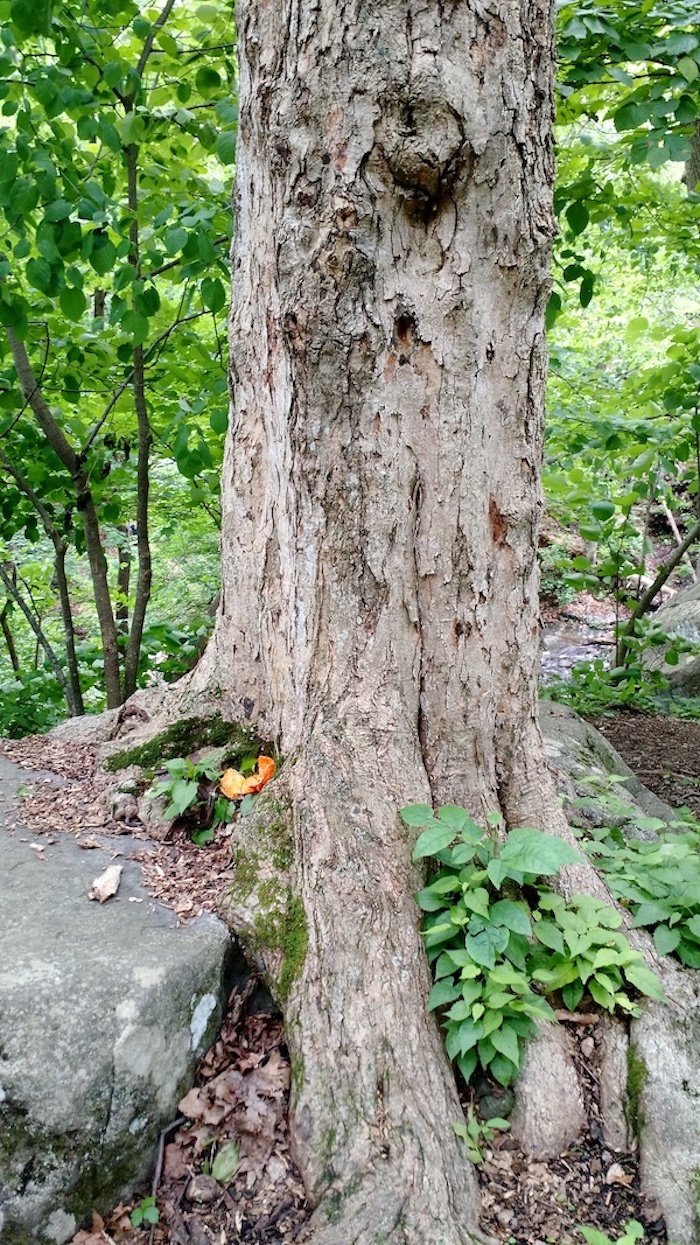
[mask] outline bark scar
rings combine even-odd
[[[502,546],[506,543],[506,539],[508,528],[506,520],[504,516],[501,512],[494,498],[490,496],[489,503],[489,519],[492,538],[495,544]]]

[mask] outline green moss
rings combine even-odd
[[[262,750],[264,745],[253,736],[218,716],[204,718],[190,718],[175,723],[157,736],[143,744],[128,748],[115,754],[106,761],[104,768],[110,772],[115,772],[133,765],[146,769],[156,769],[166,760],[188,755],[205,747],[223,747],[231,744],[230,761],[234,763],[248,753]]]
[[[274,868],[280,871],[288,870],[294,862],[294,840],[289,824],[289,810],[279,799],[261,796],[257,811],[260,818],[260,834],[269,859]]]
[[[232,860],[234,868],[234,875],[231,887],[231,896],[234,901],[244,902],[256,889],[261,865],[260,856],[255,852],[251,851],[245,852],[240,849],[234,849]]]
[[[338,1192],[332,1192],[324,1201],[324,1207],[327,1221],[330,1225],[338,1223],[341,1217],[342,1209],[342,1195]]]
[[[0,1108],[0,1179],[10,1194],[22,1198],[28,1178],[40,1188],[60,1169],[73,1175],[73,1180],[62,1189],[60,1204],[55,1207],[73,1215],[79,1224],[87,1218],[93,1209],[107,1211],[135,1176],[144,1175],[149,1148],[158,1138],[152,1127],[147,1138],[142,1134],[127,1141],[122,1136],[115,1145],[95,1146],[94,1153],[87,1154],[85,1137],[78,1134],[39,1129],[30,1123],[25,1111],[5,1103]],[[3,1245],[35,1245],[37,1237],[10,1219],[1,1231]]]
[[[259,900],[266,910],[260,913],[255,922],[255,938],[257,945],[273,950],[280,950],[283,954],[283,961],[277,983],[277,992],[282,1002],[288,998],[292,985],[302,971],[308,946],[308,932],[305,913],[301,900],[274,881],[266,881],[261,884],[258,894]]]
[[[628,1123],[635,1137],[639,1136],[644,1124],[643,1114],[640,1109],[640,1099],[647,1077],[647,1071],[646,1066],[642,1058],[638,1056],[635,1045],[631,1044],[628,1048],[627,1057],[628,1072],[627,1077],[627,1115]]]

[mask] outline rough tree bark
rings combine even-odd
[[[477,817],[498,808],[509,824],[562,824],[547,773],[536,717],[539,635],[536,562],[545,351],[543,333],[551,239],[552,16],[549,2],[426,0],[239,0],[240,103],[233,324],[233,416],[224,472],[223,597],[215,634],[190,688],[221,691],[223,711],[278,745],[286,761],[276,800],[294,833],[294,860],[282,879],[289,892],[267,928],[257,919],[269,900],[273,851],[257,844],[264,886],[248,870],[233,894],[233,912],[284,994],[295,1076],[293,1133],[315,1212],[313,1241],[327,1245],[389,1241],[417,1245],[461,1245],[477,1233],[475,1180],[451,1128],[461,1111],[439,1036],[424,1007],[429,980],[411,893],[417,884],[397,810],[408,801],[459,802]],[[276,953],[270,925],[294,942]]]

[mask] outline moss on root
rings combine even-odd
[[[258,893],[259,900],[264,910],[259,913],[254,922],[254,939],[256,946],[283,953],[282,964],[276,984],[276,991],[282,1003],[287,999],[293,984],[302,971],[308,946],[308,931],[303,902],[289,890],[270,880],[261,884]]]
[[[188,755],[205,747],[230,747],[227,757],[233,765],[247,754],[264,750],[266,746],[251,734],[217,716],[203,718],[190,718],[176,722],[158,735],[144,743],[116,753],[105,762],[104,767],[108,772],[115,772],[133,765],[149,770],[156,770],[164,761]]]
[[[645,1122],[640,1106],[640,1100],[647,1076],[647,1069],[643,1059],[637,1054],[636,1047],[630,1043],[627,1054],[628,1073],[627,1078],[627,1117],[629,1126],[634,1136],[638,1138]]]

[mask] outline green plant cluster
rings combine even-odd
[[[534,1032],[536,1019],[555,1020],[554,1010],[545,995],[559,990],[566,1007],[576,1008],[586,991],[602,1008],[638,1014],[637,992],[661,999],[661,985],[618,929],[621,919],[617,912],[589,896],[579,896],[568,904],[543,880],[554,877],[562,866],[581,860],[578,852],[563,840],[535,829],[515,828],[501,844],[503,825],[499,815],[489,816],[487,831],[474,822],[463,808],[446,804],[435,812],[427,805],[410,805],[401,812],[405,824],[422,829],[414,850],[414,860],[431,860],[438,871],[416,897],[424,914],[424,938],[435,981],[428,1002],[429,1009],[441,1009],[447,1052],[468,1082],[477,1066],[489,1071],[501,1085],[509,1085],[518,1075],[524,1044]]]
[[[491,1142],[499,1131],[506,1131],[511,1127],[507,1120],[496,1117],[491,1118],[486,1121],[480,1121],[473,1105],[469,1104],[465,1119],[452,1125],[455,1134],[465,1143],[469,1160],[474,1166],[480,1164],[484,1161],[483,1145]]]
[[[137,1228],[141,1227],[145,1224],[150,1226],[158,1223],[160,1216],[154,1197],[150,1196],[142,1199],[140,1203],[134,1208],[130,1215],[132,1227]]]
[[[608,669],[602,659],[597,658],[591,661],[580,662],[573,666],[567,679],[558,675],[551,676],[541,688],[542,698],[569,705],[584,716],[595,716],[606,712],[623,709],[633,709],[640,712],[658,712],[658,700],[668,689],[668,681],[657,671],[651,671],[636,663],[620,668]]]
[[[164,763],[169,777],[156,781],[148,791],[153,798],[164,796],[169,800],[163,814],[166,820],[172,820],[205,804],[212,784],[221,776],[224,749],[195,761],[185,758],[174,758]],[[214,839],[216,827],[230,820],[235,810],[230,801],[221,796],[214,799],[212,822],[205,828],[196,830],[191,837],[198,846],[204,846]],[[203,784],[209,784],[208,790]]]
[[[192,839],[198,846],[204,846],[213,841],[217,827],[230,821],[236,811],[236,804],[223,795],[215,796],[215,789],[225,767],[227,756],[231,755],[231,746],[219,748],[198,759],[177,757],[163,762],[168,776],[157,780],[151,786],[148,793],[152,798],[165,797],[169,800],[163,814],[167,821],[202,809],[212,800],[212,815],[210,824],[193,832]],[[257,759],[255,755],[246,755],[239,762],[240,772],[246,775],[254,771]],[[245,815],[254,806],[255,796],[247,795],[241,802],[240,811]]]
[[[586,1226],[582,1226],[580,1230],[589,1245],[634,1245],[635,1242],[643,1239],[645,1234],[644,1229],[638,1221],[630,1219],[625,1226],[624,1234],[615,1242],[605,1233],[598,1229]]]
[[[586,844],[586,850],[598,868],[605,872],[607,885],[618,900],[632,911],[634,928],[646,928],[651,931],[657,952],[662,955],[675,954],[682,963],[692,968],[700,968],[700,829],[679,823],[676,830],[669,830],[659,819],[643,818],[643,829],[659,835],[655,843],[634,839],[626,843],[619,829],[602,828],[593,832],[593,842]]]

